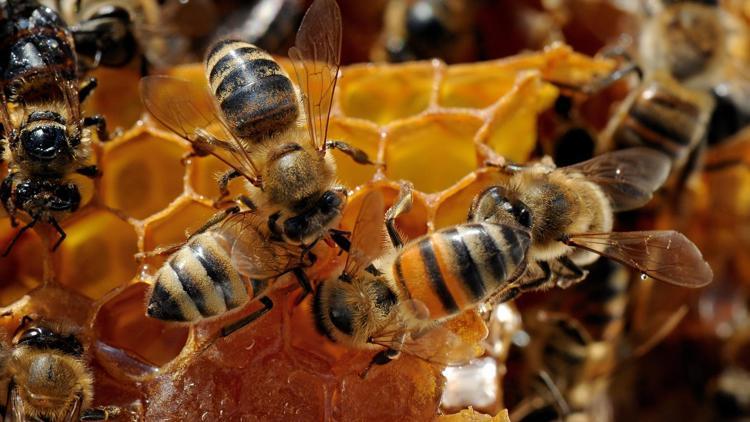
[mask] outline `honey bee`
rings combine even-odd
[[[522,228],[530,232],[531,244],[526,255],[529,272],[516,283],[508,284],[501,296],[503,301],[512,299],[524,291],[546,288],[555,284],[566,287],[585,278],[587,273],[581,267],[592,263],[601,255],[622,263],[658,280],[685,287],[700,287],[709,283],[713,276],[711,269],[695,245],[682,234],[674,231],[612,232],[614,212],[637,208],[645,204],[666,179],[670,168],[670,160],[662,153],[646,148],[632,148],[601,155],[579,164],[557,168],[549,161],[523,166],[500,164],[501,170],[511,175],[507,185],[490,187],[476,197],[469,212],[469,220],[478,223],[494,223]],[[540,272],[542,276],[534,277],[534,272]]]
[[[456,335],[440,324],[484,302],[492,302],[497,291],[520,272],[530,241],[527,231],[512,226],[483,223],[464,224],[443,229],[404,244],[395,226],[395,219],[411,207],[411,186],[403,182],[400,196],[385,216],[387,232],[394,250],[383,250],[382,231],[383,199],[378,191],[369,192],[364,199],[352,232],[351,246],[343,272],[336,278],[323,281],[316,290],[313,307],[316,325],[321,332],[333,341],[357,348],[385,347],[373,357],[364,375],[372,365],[382,365],[398,357],[401,352],[444,364],[463,363],[473,356],[473,347],[462,343]]]
[[[91,127],[95,128],[100,141],[108,139],[104,117],[98,115],[82,117],[80,102],[84,100],[96,86],[96,79],[90,78],[79,86],[77,61],[72,36],[60,17],[54,11],[28,0],[2,3],[5,20],[0,22],[3,33],[1,68],[4,72],[4,82],[1,94],[0,120],[3,129],[0,147],[3,151],[3,159],[8,162],[9,172],[0,185],[0,199],[14,226],[18,225],[16,215],[20,210],[29,216],[30,222],[19,231],[5,251],[6,256],[21,234],[39,222],[48,223],[61,235],[51,250],[56,249],[65,238],[65,233],[57,222],[79,207],[81,199],[78,185],[70,178],[74,173],[92,178],[98,175],[97,167],[88,163],[91,152]]]
[[[450,63],[464,61],[477,56],[476,46],[478,37],[475,23],[479,0],[462,1],[446,0],[391,0],[387,4],[384,14],[384,26],[381,42],[386,61],[399,62],[440,57]]]
[[[228,194],[227,184],[232,178],[243,177],[250,185],[251,196],[273,237],[291,244],[310,246],[325,236],[338,222],[347,197],[346,189],[335,184],[335,164],[328,148],[337,148],[353,157],[357,162],[372,164],[365,153],[342,142],[327,140],[329,117],[340,64],[341,20],[339,7],[334,0],[316,0],[305,15],[296,38],[296,46],[289,50],[301,94],[278,64],[268,53],[244,41],[223,40],[214,44],[205,55],[206,76],[213,95],[185,81],[161,76],[151,76],[142,79],[140,88],[144,105],[156,119],[192,144],[197,155],[212,154],[233,168],[221,178],[219,185],[223,197]],[[203,114],[214,109],[217,104],[220,116]],[[305,113],[300,113],[300,104],[304,105]]]
[[[43,321],[35,321],[26,315],[17,330],[10,347],[4,359],[3,384],[7,392],[7,402],[5,408],[5,420],[20,421],[51,421],[106,420],[119,414],[121,409],[114,406],[92,408],[94,376],[85,361],[84,348],[73,329],[64,324],[53,324]]]

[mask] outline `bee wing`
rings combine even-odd
[[[341,16],[339,8],[335,0],[315,0],[304,16],[297,34],[294,47],[289,50],[289,56],[292,61],[296,75],[298,85],[301,90],[308,124],[308,128],[312,142],[319,151],[324,151],[329,121],[340,63],[342,32]]]
[[[197,153],[210,153],[235,170],[256,185],[258,170],[247,152],[248,146],[232,134],[216,111],[216,107],[213,99],[207,90],[185,80],[161,75],[142,77],[139,86],[142,102],[150,114],[158,121],[179,136],[191,143]]]
[[[434,364],[445,366],[455,366],[464,364],[482,353],[482,349],[480,345],[467,342],[458,334],[439,323],[425,329],[412,331],[408,331],[408,323],[399,321],[372,339],[372,343],[385,347],[394,349]],[[410,314],[412,318],[425,321],[429,321],[429,312],[425,304],[417,300],[412,299],[404,301],[399,304],[399,312]],[[401,335],[406,329],[406,337],[402,344],[400,340]]]
[[[635,147],[603,154],[581,163],[563,168],[573,170],[583,174],[589,180],[598,184],[610,198],[614,211],[625,211],[643,206],[652,198],[652,194],[665,182],[671,169],[671,162],[665,154],[649,148]]]
[[[350,247],[344,268],[344,273],[350,275],[357,274],[375,259],[380,256],[383,250],[384,242],[384,199],[381,191],[374,190],[367,193],[363,199],[354,225],[352,230]]]
[[[298,248],[279,241],[273,240],[265,233],[261,229],[263,221],[259,216],[251,212],[247,211],[230,216],[224,220],[218,230],[230,244],[230,254],[233,266],[240,274],[249,279],[266,279],[283,274],[299,263],[302,253]]]
[[[708,263],[704,260],[700,251],[695,244],[681,233],[674,231],[637,231],[633,232],[590,233],[571,235],[568,243],[573,246],[588,250],[619,262],[637,270],[657,280],[684,287],[695,288],[705,286],[712,281],[713,273]],[[607,246],[605,252],[600,252],[594,248]]]
[[[16,389],[15,385],[11,383],[8,399],[7,407],[4,420],[10,422],[21,422],[27,420],[25,413],[24,405],[22,400]]]

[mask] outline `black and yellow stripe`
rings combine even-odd
[[[514,274],[524,258],[530,242],[529,235],[504,226],[487,223],[473,223],[460,225],[440,230],[407,245],[398,255],[394,264],[394,273],[397,281],[406,296],[423,302],[430,312],[431,318],[436,319],[450,316],[476,305],[498,289]]]
[[[155,282],[147,310],[149,316],[159,319],[173,321],[193,321],[222,314],[247,302],[257,292],[248,292],[252,285],[246,286],[233,266],[227,250],[220,245],[212,232],[196,235],[179,250],[160,268],[155,277]]]
[[[705,130],[706,111],[696,94],[678,85],[655,80],[645,82],[643,87],[638,91],[623,120],[614,134],[615,147],[622,148],[640,146],[644,146],[658,150],[665,153],[676,160],[685,157],[701,138]]]
[[[236,40],[223,40],[214,44],[208,51],[205,61],[206,77],[227,123],[236,136],[252,140],[261,140],[273,133],[283,129],[295,122],[299,114],[299,108],[296,94],[290,79],[274,59],[265,51],[251,44]]]

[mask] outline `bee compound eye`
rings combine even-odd
[[[513,208],[513,213],[516,218],[517,222],[523,226],[523,227],[530,228],[532,224],[532,215],[530,210],[525,204],[521,202],[517,202]]]
[[[284,233],[288,238],[293,239],[301,239],[303,231],[307,228],[307,222],[303,216],[299,217],[294,217],[287,219],[284,223]]]

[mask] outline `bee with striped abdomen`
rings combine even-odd
[[[463,363],[471,357],[473,349],[462,344],[440,324],[492,298],[502,286],[522,271],[525,254],[530,242],[528,233],[512,226],[483,223],[464,224],[443,229],[404,244],[395,227],[395,219],[411,207],[411,186],[403,183],[398,200],[386,213],[386,228],[395,251],[382,251],[382,222],[383,198],[378,192],[371,192],[364,200],[352,233],[351,247],[344,270],[338,278],[326,280],[316,290],[314,305],[315,322],[320,331],[332,340],[357,348],[386,347],[372,359],[372,364],[385,364],[403,352],[443,363]]]
[[[237,207],[218,213],[184,243],[161,252],[172,254],[154,276],[154,281],[147,309],[147,316],[163,320],[194,323],[204,319],[222,315],[245,304],[251,300],[259,300],[264,308],[229,325],[222,330],[222,336],[228,335],[263,315],[272,308],[273,302],[264,294],[271,281],[287,272],[293,271],[307,293],[312,289],[302,269],[304,252],[298,247],[272,239],[270,234],[263,230],[263,224],[253,210],[242,212]]]
[[[80,103],[93,91],[97,81],[91,77],[81,86],[78,77],[78,65],[71,34],[60,17],[51,9],[41,6],[34,0],[0,2],[4,19],[0,21],[1,42],[0,47],[0,66],[3,70],[3,87],[0,93],[0,122],[2,126],[1,150],[9,168],[8,174],[0,186],[0,199],[14,226],[18,224],[16,218],[19,212],[25,213],[30,221],[18,232],[5,251],[6,256],[23,232],[40,222],[51,224],[61,236],[51,249],[56,249],[66,236],[58,222],[78,208],[81,201],[79,186],[71,177],[77,174],[93,178],[98,174],[97,168],[88,161],[91,155],[91,127],[95,127],[100,141],[108,138],[104,118],[98,115],[83,117]]]
[[[501,170],[511,175],[506,185],[490,187],[476,197],[469,214],[470,221],[502,224],[523,228],[531,234],[531,244],[526,255],[530,271],[516,282],[507,285],[501,300],[509,300],[524,291],[546,288],[554,284],[564,287],[584,279],[587,273],[581,267],[592,263],[601,255],[629,266],[655,279],[686,287],[700,287],[709,283],[713,276],[711,269],[695,245],[682,234],[674,231],[612,232],[614,212],[637,208],[645,204],[666,179],[670,168],[670,160],[662,153],[646,148],[632,148],[602,155],[578,164],[557,169],[552,162],[539,162],[526,167],[500,163]]]
[[[219,41],[210,48],[206,56],[206,74],[212,95],[186,81],[165,77],[146,77],[141,82],[141,91],[144,104],[154,117],[176,133],[192,143],[197,155],[213,154],[233,168],[219,181],[222,197],[227,194],[226,184],[231,178],[244,177],[251,185],[251,196],[271,233],[279,239],[292,244],[310,245],[328,234],[330,229],[337,224],[346,201],[345,187],[335,185],[335,164],[327,148],[339,148],[361,163],[371,163],[365,153],[341,142],[327,140],[328,124],[339,67],[341,42],[341,21],[339,8],[334,0],[316,0],[304,17],[296,38],[296,46],[289,51],[295,67],[300,93],[280,66],[268,53],[244,41],[227,40]],[[217,103],[220,117],[206,117]],[[300,104],[304,104],[305,113],[300,113]]]

